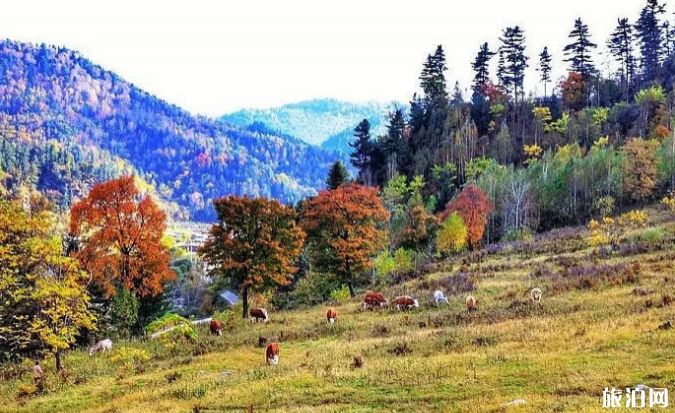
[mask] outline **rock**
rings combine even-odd
[[[221,372],[221,376],[226,377],[232,376],[234,374],[231,372],[226,370]]]
[[[505,404],[505,406],[515,406],[526,405],[527,403],[528,402],[524,399],[515,399]]]
[[[635,386],[634,389],[638,391],[645,391],[649,389],[649,387],[643,384],[639,384]]]

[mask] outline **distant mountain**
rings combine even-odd
[[[0,44],[0,181],[10,192],[29,185],[47,194],[63,208],[83,194],[93,183],[128,173],[137,173],[156,189],[160,195],[196,220],[214,219],[211,200],[226,194],[244,194],[271,197],[290,203],[312,194],[323,187],[327,169],[335,159],[335,155],[291,137],[280,134],[260,123],[242,127],[191,114],[144,91],[68,49],[5,41]]]
[[[373,136],[384,133],[387,114],[392,108],[394,104],[385,104],[373,102],[359,104],[330,99],[319,99],[290,104],[275,108],[267,109],[246,109],[225,115],[221,118],[230,123],[241,126],[245,126],[255,123],[259,123],[267,125],[269,129],[287,135],[293,136],[307,143],[344,154],[350,151],[348,144],[352,139],[353,129],[362,119],[368,119],[371,124]]]

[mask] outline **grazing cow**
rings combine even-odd
[[[541,289],[537,288],[533,288],[531,291],[531,300],[536,303],[541,303],[542,293]]]
[[[251,318],[251,323],[260,322],[260,321],[265,322],[267,322],[269,318],[267,310],[262,308],[252,308],[249,313]]]
[[[94,346],[89,348],[89,354],[91,357],[94,353],[103,352],[104,352],[112,350],[112,344],[113,346],[112,340],[108,339],[104,339],[95,344]]]
[[[405,310],[409,310],[414,308],[418,308],[419,306],[418,300],[411,298],[413,297],[407,296],[400,296],[402,297],[397,297],[394,301],[394,303],[399,311]]]
[[[469,295],[466,299],[466,307],[468,312],[473,312],[478,310],[477,303],[477,301],[473,296]]]
[[[388,301],[381,293],[377,292],[367,292],[364,301],[364,309],[370,309],[380,307],[385,307],[388,305]]]
[[[329,308],[327,311],[326,315],[327,319],[327,323],[334,324],[336,321],[337,317],[337,313],[333,308]]]
[[[215,335],[222,336],[222,326],[223,328],[222,322],[215,320],[211,320],[209,326],[210,331],[212,335]]]
[[[444,304],[448,304],[448,300],[445,296],[443,292],[440,290],[436,290],[433,295],[433,297],[437,305],[442,303]]]
[[[278,343],[271,343],[267,346],[266,351],[266,360],[268,365],[278,365],[279,361],[279,347]]]

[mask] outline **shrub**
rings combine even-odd
[[[335,278],[330,275],[312,272],[309,272],[297,282],[293,291],[290,295],[291,307],[297,307],[317,305],[326,301],[329,297],[333,288],[335,287]]]
[[[591,232],[591,236],[589,240],[592,247],[610,247],[613,251],[617,249],[620,243],[624,241],[626,231],[633,228],[643,227],[646,224],[647,216],[644,211],[633,210],[618,217],[619,218],[605,217],[600,221],[591,220],[588,226]]]
[[[176,314],[168,313],[149,324],[146,328],[146,332],[150,335],[167,330],[166,332],[156,338],[165,345],[164,346],[173,351],[182,343],[191,342],[197,339],[198,334],[190,321]]]
[[[343,303],[348,301],[351,297],[349,289],[347,285],[342,285],[341,288],[333,290],[330,295],[331,300],[335,301],[338,305],[344,304]]]
[[[111,357],[111,361],[120,364],[120,373],[124,374],[129,371],[133,371],[139,373],[143,371],[145,363],[150,360],[150,357],[145,350],[131,347],[118,347],[115,351],[114,355]]]

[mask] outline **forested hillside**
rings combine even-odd
[[[384,125],[387,114],[392,108],[393,104],[389,105],[372,102],[360,104],[340,101],[333,99],[317,99],[282,106],[277,108],[241,110],[230,114],[224,115],[222,119],[237,125],[246,126],[257,122],[266,125],[272,130],[299,138],[305,142],[347,155],[350,150],[348,143],[353,140],[353,127],[364,119],[368,119],[375,133],[385,133]]]
[[[211,199],[227,194],[244,194],[277,198],[285,202],[294,202],[313,193],[323,186],[325,173],[334,157],[319,149],[260,129],[234,127],[223,122],[192,115],[149,94],[67,49],[5,41],[0,43],[0,122],[2,136],[0,162],[6,186],[12,192],[22,187],[35,188],[47,194],[59,205],[66,206],[94,182],[118,176],[124,171],[138,173],[166,199],[179,205],[185,216],[189,214],[195,219],[212,219]]]
[[[409,107],[391,112],[385,135],[374,134],[365,122],[354,131],[358,137],[352,160],[362,182],[382,187],[385,200],[390,196],[395,225],[419,228],[420,222],[411,216],[412,207],[424,205],[430,213],[440,213],[456,195],[472,184],[479,188],[491,205],[486,241],[491,242],[503,236],[518,237],[557,226],[584,223],[593,216],[606,216],[631,204],[642,204],[661,197],[675,188],[675,139],[673,135],[675,108],[673,81],[675,75],[674,38],[664,6],[654,0],[649,0],[636,20],[618,19],[616,30],[596,39],[581,19],[569,22],[568,45],[562,50],[529,50],[526,46],[526,29],[516,26],[502,29],[499,44],[477,44],[474,62],[453,62],[453,66],[470,63],[475,73],[471,96],[463,96],[458,86],[450,93],[445,52],[440,44],[425,60],[419,79],[422,93],[413,95]],[[527,67],[536,68],[543,95],[528,95],[523,87]],[[557,83],[551,76],[553,61],[566,63],[569,73]],[[609,51],[611,72],[598,70],[600,50]],[[406,205],[407,195],[413,186],[421,192],[420,196]]]

